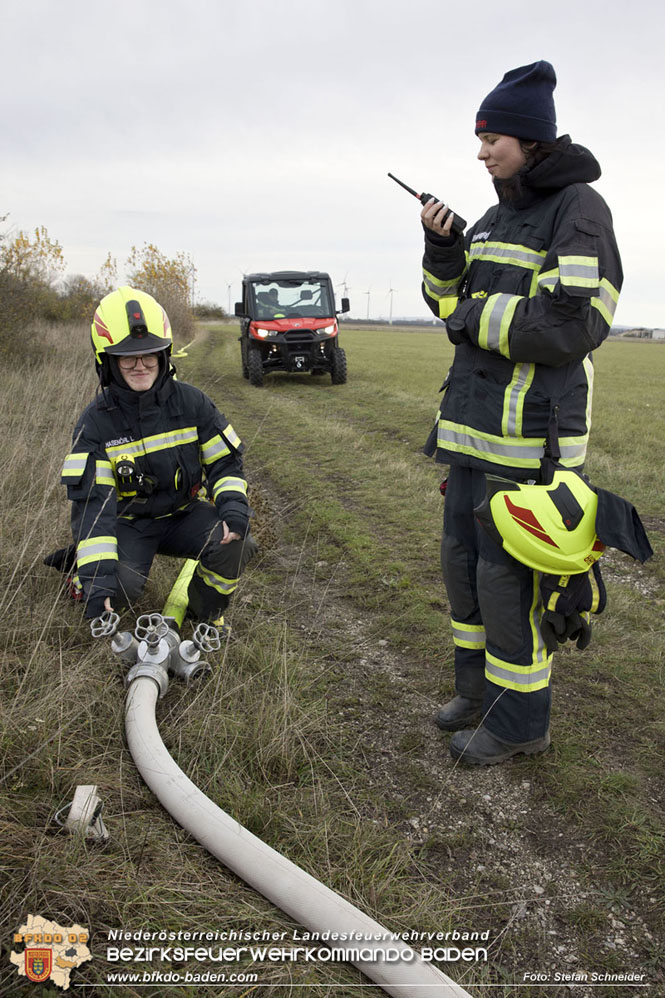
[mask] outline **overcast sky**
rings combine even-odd
[[[353,316],[388,316],[392,286],[394,315],[429,315],[420,295],[421,232],[418,203],[386,177],[387,170],[446,200],[471,223],[496,199],[490,181],[476,157],[475,111],[506,70],[543,58],[554,63],[559,82],[555,94],[559,130],[592,149],[604,172],[595,186],[612,208],[626,279],[615,322],[625,325],[665,326],[663,263],[665,133],[659,119],[665,93],[662,3],[642,0],[559,0],[555,3],[421,0],[2,0],[0,211],[17,230],[43,225],[63,247],[68,272],[94,276],[109,251],[118,259],[121,279],[130,247],[152,241],[167,255],[188,252],[198,268],[196,297],[227,305],[238,298],[242,272],[281,269],[327,269],[337,284],[347,283]]]

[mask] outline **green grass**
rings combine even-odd
[[[567,650],[555,658],[553,749],[548,755],[479,774],[454,767],[428,718],[452,688],[452,650],[438,565],[442,502],[438,489],[442,471],[421,454],[452,352],[441,330],[343,329],[350,381],[334,388],[327,378],[272,374],[258,390],[241,378],[237,326],[215,326],[178,363],[179,376],[207,390],[247,444],[246,467],[262,552],[243,577],[231,615],[233,639],[217,658],[210,683],[191,691],[174,682],[159,708],[160,733],[179,764],[211,798],[257,835],[392,929],[426,932],[459,927],[492,931],[491,962],[467,969],[464,985],[494,983],[493,995],[511,996],[523,970],[550,966],[555,955],[552,931],[575,944],[580,968],[646,970],[657,983],[662,951],[644,935],[633,960],[604,946],[611,917],[623,917],[662,938],[665,872],[662,761],[665,746],[662,534],[665,516],[658,443],[663,434],[665,349],[656,344],[609,342],[599,351],[589,471],[594,481],[633,500],[650,524],[657,559],[638,569],[625,556],[605,555],[610,604],[586,653]],[[87,343],[82,332],[54,339],[48,367],[0,372],[3,396],[17,401],[7,409],[2,443],[3,617],[4,640],[0,732],[5,759],[0,793],[3,876],[1,994],[55,994],[57,989],[20,983],[7,959],[12,932],[28,912],[91,926],[94,960],[74,972],[72,983],[94,985],[88,994],[165,994],[166,989],[107,989],[103,953],[108,928],[292,930],[289,920],[228,872],[174,824],[141,781],[124,746],[122,671],[103,642],[92,643],[78,608],[63,600],[55,573],[41,565],[42,555],[67,541],[67,504],[57,478],[75,417],[95,387]],[[292,964],[262,967],[260,995],[379,995],[349,966]],[[52,819],[79,783],[98,783],[112,839],[105,849],[62,835]],[[156,565],[141,608],[161,606],[178,566],[166,558]],[[562,870],[561,884],[543,879],[544,871]],[[614,998],[616,991],[600,987],[594,998]],[[460,979],[466,968],[450,966],[447,973]]]

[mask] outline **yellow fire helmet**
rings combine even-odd
[[[576,574],[586,572],[601,556],[605,547],[596,534],[596,515],[599,497],[578,472],[558,468],[554,473],[552,482],[547,485],[521,483],[487,476],[487,494],[482,504],[474,509],[477,519],[494,540],[519,562],[545,574]]]
[[[103,355],[148,354],[164,350],[170,354],[173,341],[170,322],[164,308],[148,293],[126,286],[122,286],[104,297],[96,309],[91,327],[91,338],[97,364],[101,366]]]

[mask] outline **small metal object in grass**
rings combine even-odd
[[[115,634],[119,621],[119,614],[113,611],[103,611],[105,612],[90,622],[90,628],[92,636],[96,638],[101,637],[110,637]]]
[[[203,653],[210,653],[219,649],[221,646],[220,636],[217,628],[210,624],[204,622],[200,622],[195,629],[193,636],[193,642]]]
[[[166,637],[169,629],[168,624],[162,615],[158,613],[144,614],[137,618],[134,634],[139,642],[145,641],[149,648],[156,648],[159,644],[160,640]]]
[[[54,820],[59,826],[70,832],[78,832],[86,837],[95,839],[105,842],[109,840],[109,834],[102,820],[101,815],[103,804],[97,794],[97,785],[82,785],[76,787],[73,801],[55,813]]]

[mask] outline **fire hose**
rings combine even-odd
[[[393,998],[471,998],[468,992],[419,955],[400,938],[258,838],[211,801],[178,767],[161,739],[156,720],[156,704],[169,688],[169,672],[191,683],[205,676],[211,669],[201,656],[219,648],[219,636],[210,625],[198,624],[192,641],[182,641],[172,622],[181,624],[186,604],[186,585],[194,563],[186,563],[166,605],[169,615],[149,614],[138,618],[135,633],[117,633],[118,614],[103,613],[91,626],[94,637],[112,637],[112,650],[130,667],[126,678],[127,692],[125,716],[127,742],[133,759],[145,782],[171,816],[218,860],[301,925],[324,938],[361,939],[348,960]]]

